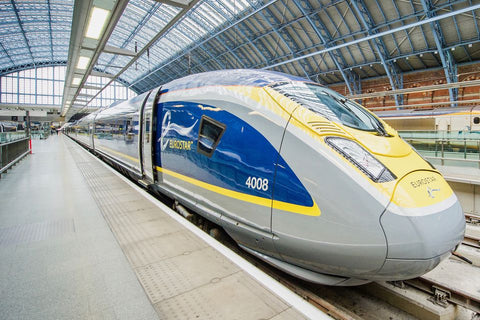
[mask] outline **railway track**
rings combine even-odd
[[[362,319],[413,319],[422,318],[409,314],[410,310],[407,306],[399,307],[391,305],[388,299],[384,300],[376,298],[380,295],[374,295],[369,292],[373,289],[365,289],[368,285],[357,287],[332,287],[313,284],[290,276],[241,250],[233,241],[222,242],[240,255],[315,306],[335,319],[341,320]],[[391,283],[392,286],[401,287],[410,292],[421,292],[429,296],[428,300],[423,303],[437,305],[445,308],[449,305],[460,306],[470,312],[472,316],[464,319],[480,320],[480,298],[471,295],[465,291],[447,286],[445,284],[426,277],[420,277],[414,279]],[[368,307],[364,309],[357,300],[363,295],[364,304],[378,304],[377,308]],[[468,238],[464,241],[477,241],[476,248],[479,240]],[[389,305],[390,311],[385,311],[385,305]],[[377,314],[371,312],[383,312],[383,314]]]
[[[456,289],[450,288],[439,282],[429,278],[423,277],[413,279],[404,281],[405,284],[431,295],[430,301],[438,305],[445,307],[450,303],[463,307],[476,313],[480,318],[480,298],[474,296],[460,289]]]
[[[472,224],[472,225],[476,225],[480,224],[480,216],[471,214],[465,213],[466,222]]]
[[[462,244],[479,249],[480,249],[480,238],[470,235],[465,235],[464,237],[464,241],[463,239]]]
[[[373,295],[368,296],[369,292],[362,287],[331,287],[310,283],[291,276],[275,268],[240,249],[232,239],[222,231],[220,236],[216,227],[215,238],[257,267],[271,276],[307,301],[335,319],[341,320],[364,319],[418,319],[407,312],[408,308],[399,308],[389,304],[388,300],[382,300]],[[410,291],[419,291],[431,296],[426,303],[430,303],[445,307],[451,304],[470,310],[474,316],[470,319],[480,320],[480,299],[460,290],[451,288],[426,277],[421,277],[415,279],[397,282],[393,285],[403,287]],[[465,236],[463,244],[479,248],[479,238]],[[204,225],[197,225],[207,233],[209,228]],[[370,304],[366,307],[361,306],[361,303]],[[379,304],[376,308],[371,305]],[[362,298],[364,302],[357,302]]]

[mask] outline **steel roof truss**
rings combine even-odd
[[[179,2],[171,0],[154,0],[154,1],[165,4],[176,7],[184,9],[187,8],[188,5],[182,2]]]
[[[445,45],[443,39],[444,39],[442,31],[439,22],[435,21],[430,23],[430,24],[435,42],[442,64],[444,71],[447,83],[452,83],[457,82],[457,66],[452,54],[449,50],[445,50],[444,47]],[[433,5],[430,0],[421,0],[422,5],[425,13],[429,18],[435,17],[436,15]],[[449,88],[449,94],[451,102],[456,101],[458,94],[458,88]]]
[[[281,29],[282,25],[268,7],[259,13],[265,20],[276,34],[279,40],[281,40],[288,49],[292,57],[296,57],[297,56],[293,50],[293,47],[297,47],[294,40],[293,40],[288,32],[282,28]],[[301,66],[304,75],[309,79],[309,74],[303,66]],[[275,27],[279,26],[280,28]]]
[[[19,27],[22,33],[23,38],[25,42],[25,47],[27,47],[29,53],[31,58],[32,62],[35,63],[35,60],[32,53],[29,42],[26,36],[26,32],[25,32],[22,20],[20,18],[19,11],[16,5],[14,0],[10,0],[12,6],[14,10],[15,16],[16,16]]]
[[[116,47],[108,45],[105,45],[103,49],[104,54],[105,53],[108,53],[116,55],[120,55],[134,57],[136,56],[136,53],[133,51],[127,49],[121,48]],[[109,65],[111,64],[106,64]]]
[[[308,0],[294,0],[294,2],[299,9],[302,13],[319,38],[323,43],[324,47],[328,47],[332,41],[331,35],[328,30],[320,19],[315,15],[310,17],[305,9],[307,9],[311,12],[313,8]],[[339,49],[328,53],[330,57],[334,63],[341,74],[346,84],[348,89],[351,94],[359,93],[354,85],[354,80],[355,78],[353,74],[347,75],[347,73],[354,73],[344,69],[346,64],[345,59]]]
[[[386,48],[383,42],[380,37],[375,37],[373,40],[374,45],[379,57],[388,77],[392,90],[403,89],[403,74],[399,72],[397,68],[393,62],[387,61],[388,57]],[[371,17],[362,0],[350,0],[357,13],[364,27],[367,31],[369,35],[375,34],[376,32],[371,30],[374,25],[374,21]],[[394,95],[396,106],[403,104],[403,95]]]

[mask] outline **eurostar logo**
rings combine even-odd
[[[434,192],[436,191],[440,191],[440,189],[439,188],[433,189],[429,187],[427,187],[428,196],[431,198],[435,198]]]

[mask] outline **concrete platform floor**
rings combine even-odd
[[[83,177],[66,145],[63,137],[52,136],[47,140],[33,140],[33,154],[28,156],[0,179],[0,307],[2,319],[159,319],[155,311],[104,218]]]
[[[33,140],[33,152],[0,179],[0,319],[276,319],[303,319],[307,313],[302,313],[264,287],[233,263],[167,215],[65,136],[53,136],[46,140]],[[310,310],[309,317],[318,318]]]

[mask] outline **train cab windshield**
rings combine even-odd
[[[287,83],[281,83],[273,85],[272,88],[294,101],[314,112],[317,113],[331,121],[336,122],[355,129],[366,131],[376,132],[381,135],[387,135],[382,123],[375,117],[358,104],[340,95],[334,91],[315,84],[302,82],[289,82]]]

